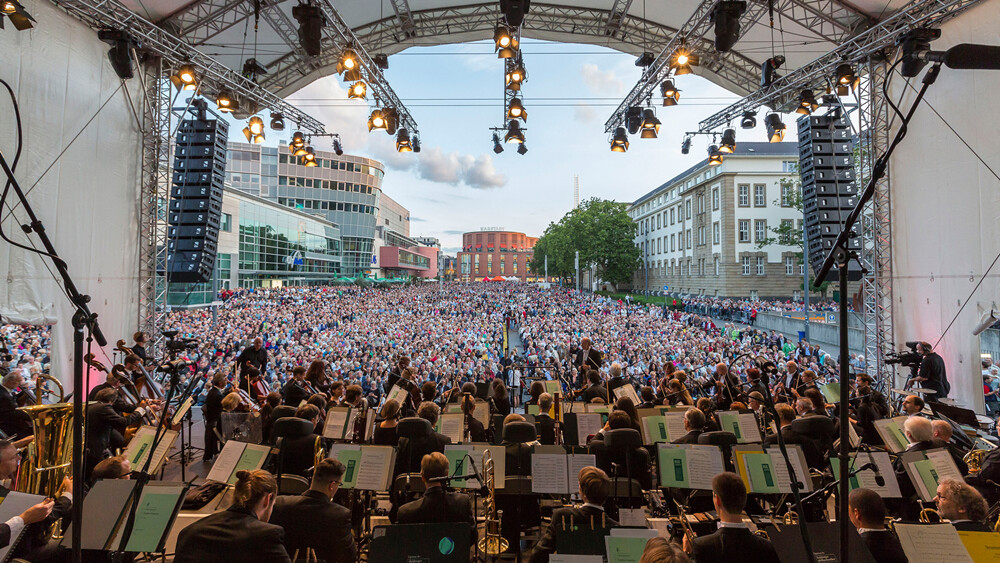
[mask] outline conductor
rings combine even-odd
[[[593,348],[591,340],[587,337],[581,338],[581,347],[577,352],[573,364],[579,371],[582,366],[586,366],[590,369],[599,369],[603,364],[603,353]]]

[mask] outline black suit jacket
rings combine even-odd
[[[469,435],[470,442],[487,442],[485,427],[480,421],[474,418],[470,417],[468,421]]]
[[[394,474],[394,478],[403,473],[420,473],[420,463],[424,455],[434,452],[444,452],[444,446],[451,443],[451,439],[439,433],[432,431],[430,435],[413,440],[406,438],[399,438]]]
[[[541,413],[535,417],[536,426],[538,429],[538,439],[540,444],[545,445],[555,445],[555,436],[554,419],[543,413]]]
[[[333,502],[323,493],[311,489],[298,496],[281,496],[277,498],[269,523],[283,527],[285,532],[284,544],[287,552],[291,554],[298,550],[299,556],[303,558],[307,548],[314,548],[319,559],[331,563],[353,563],[357,555],[357,550],[352,533],[351,524],[351,510]]]
[[[880,531],[867,531],[860,534],[860,536],[872,555],[876,563],[907,563],[908,560],[897,537],[890,530],[884,530]]]
[[[587,365],[588,369],[600,368],[603,364],[602,354],[594,348],[592,347],[585,351],[581,348],[577,351],[573,363],[574,367],[579,368],[584,365]]]
[[[608,395],[607,388],[603,385],[596,385],[592,384],[584,391],[582,395],[584,403],[590,403],[594,398],[599,397],[603,399],[605,403],[608,403]]]
[[[470,536],[473,546],[476,542],[477,532],[472,503],[469,496],[461,493],[447,492],[440,486],[435,486],[427,489],[423,497],[400,507],[396,519],[396,523],[405,524],[423,523],[466,522],[471,526]]]
[[[118,413],[110,403],[93,403],[87,406],[88,456],[91,461],[91,466],[104,457],[105,450],[109,450],[113,431],[123,432],[127,426],[138,423],[143,416],[137,410],[125,417]]]
[[[252,344],[244,349],[237,358],[237,365],[241,376],[240,387],[246,388],[243,381],[246,377],[246,362],[248,362],[262,374],[265,372],[268,359],[267,349],[263,347],[259,350],[255,350]]]
[[[602,510],[589,506],[567,507],[557,509],[553,512],[551,522],[536,545],[530,556],[529,563],[548,563],[550,555],[556,552],[557,538],[559,534],[568,530],[571,519],[575,527],[590,527],[591,518],[593,518],[595,530],[602,527],[610,528],[619,526],[618,522],[607,516]],[[565,521],[567,529],[562,528]]]
[[[182,530],[178,537],[174,559],[174,563],[198,563],[208,561],[238,561],[244,563],[291,563],[290,558],[283,545],[284,531],[282,527],[261,521],[249,511],[234,506],[226,510],[209,515]]]
[[[134,411],[136,407],[136,405],[130,403],[124,399],[120,391],[112,403],[113,408],[120,413],[124,414],[128,414]],[[106,382],[93,387],[88,396],[88,401],[96,401],[97,394],[104,389],[113,388],[111,385]]]
[[[694,558],[698,561],[716,561],[728,563],[780,563],[778,556],[770,541],[754,534],[748,528],[722,528],[709,535],[695,538],[692,542]]]
[[[283,404],[297,408],[302,401],[308,400],[311,395],[297,380],[292,379],[287,382],[282,390],[283,400]]]
[[[24,437],[33,433],[33,429],[29,417],[22,411],[18,411],[17,402],[12,393],[7,388],[0,385],[0,429],[9,436]]]
[[[205,419],[210,423],[221,419],[223,394],[222,391],[213,385],[211,389],[208,392],[205,402]]]
[[[703,433],[703,430],[692,430],[680,438],[671,443],[678,444],[697,444],[699,436]]]

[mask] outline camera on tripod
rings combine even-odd
[[[897,352],[890,352],[886,354],[885,363],[889,365],[897,364],[913,368],[919,367],[922,361],[923,357],[916,349],[918,341],[909,341],[904,344],[910,349]]]

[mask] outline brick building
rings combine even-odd
[[[522,281],[544,281],[541,277],[537,277],[528,270],[533,258],[533,247],[539,238],[527,236],[523,233],[506,231],[501,228],[484,228],[479,231],[463,234],[463,250],[458,253],[457,260],[459,266],[457,276],[458,281],[473,281],[500,276],[507,278],[516,278]]]

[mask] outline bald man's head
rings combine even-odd
[[[949,423],[943,420],[933,420],[931,424],[933,429],[933,437],[946,442],[950,441],[953,433],[953,428]]]

